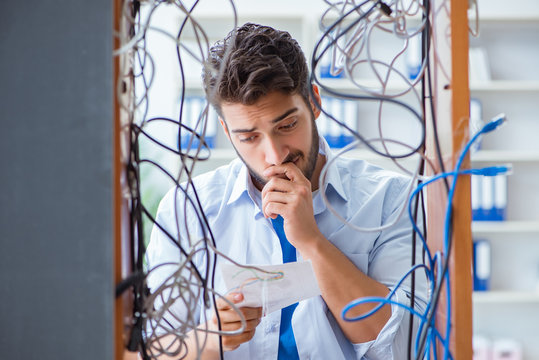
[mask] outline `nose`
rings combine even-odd
[[[286,159],[290,152],[289,147],[275,139],[267,138],[265,148],[265,159],[268,164],[273,165],[278,165],[282,164],[285,159]]]

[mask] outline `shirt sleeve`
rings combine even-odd
[[[409,314],[404,308],[395,304],[391,304],[392,315],[381,331],[376,339],[368,342],[353,344],[357,359],[382,360],[393,360],[405,359],[408,350]],[[403,290],[397,289],[392,299],[401,304],[409,306],[410,302],[409,298]],[[417,330],[420,319],[414,318],[413,331]]]
[[[416,257],[416,263],[421,262],[422,246],[418,239],[415,254],[412,254],[412,245],[413,233],[411,222],[406,211],[402,212],[402,207],[407,206],[408,190],[408,183],[400,177],[398,183],[388,189],[383,210],[382,225],[396,223],[391,227],[382,231],[369,255],[369,261],[368,276],[385,285],[390,289],[394,289],[405,274],[410,270],[412,255]],[[391,308],[391,316],[375,340],[365,343],[353,344],[358,359],[384,360],[405,358],[408,350],[408,338],[410,323],[410,316],[408,311],[401,306],[392,303]],[[415,275],[414,308],[421,313],[425,308],[427,283],[424,271],[418,270]],[[410,306],[411,282],[409,275],[396,290],[392,299],[401,304]],[[420,320],[414,317],[413,322],[413,328],[415,333]]]
[[[159,336],[174,329],[176,333],[186,332],[199,324],[201,313],[199,303],[202,296],[201,278],[204,274],[204,265],[200,263],[200,258],[196,250],[196,243],[191,243],[185,236],[186,226],[176,220],[183,215],[182,196],[178,196],[178,191],[171,190],[161,201],[156,217],[156,223],[153,227],[150,240],[146,253],[147,283],[150,291],[149,302],[147,309],[151,312],[147,324],[147,330],[149,334]],[[173,202],[176,197],[176,204]]]

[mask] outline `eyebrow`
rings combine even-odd
[[[272,124],[275,124],[289,116],[291,114],[297,111],[299,109],[296,107],[290,109],[281,115],[271,121]],[[246,133],[255,131],[258,128],[255,127],[248,129],[234,129],[230,131],[233,133]]]

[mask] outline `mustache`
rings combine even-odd
[[[287,163],[292,162],[300,158],[304,158],[304,156],[303,152],[299,151],[293,154],[289,154],[285,159],[283,162],[283,163]]]

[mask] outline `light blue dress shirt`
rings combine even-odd
[[[326,185],[313,193],[314,215],[320,231],[364,273],[391,289],[411,266],[411,225],[406,213],[389,229],[379,232],[358,232],[347,226],[332,214],[325,204],[319,192],[324,191],[333,208],[351,223],[364,228],[374,228],[393,222],[407,202],[409,179],[369,164],[361,160],[340,157],[329,166]],[[215,238],[218,249],[236,261],[245,264],[282,264],[282,252],[279,240],[269,219],[265,218],[260,209],[260,193],[253,185],[247,170],[240,160],[236,159],[229,164],[195,178],[195,184],[200,201]],[[353,344],[345,336],[320,295],[300,302],[293,314],[292,325],[300,359],[406,359],[409,322],[409,315],[400,307],[393,305],[391,317],[375,340],[365,343]],[[179,229],[181,242],[186,251],[193,254],[192,260],[202,274],[207,270],[206,255],[198,250],[202,234],[200,222],[192,210],[192,205],[185,206],[185,195],[177,189],[171,189],[160,203],[157,220],[176,240]],[[225,353],[225,359],[277,359],[281,311],[276,311],[263,317],[252,340],[233,351]],[[202,323],[213,318],[213,309],[205,309],[201,293],[194,285],[191,296],[185,292],[170,308],[170,316],[165,315],[172,326],[182,328],[183,320],[193,315],[195,321]],[[163,231],[154,226],[147,252],[148,269],[164,263],[184,263],[186,258]],[[178,270],[177,266],[160,266],[149,274],[148,283],[153,292],[172,272]],[[425,306],[426,286],[425,276],[419,273],[416,279],[416,309],[423,310]],[[396,292],[395,300],[409,305],[409,281]],[[222,259],[218,258],[215,289],[223,295],[226,291],[218,269]],[[320,151],[330,161],[334,156],[323,138],[320,138]],[[180,273],[193,283],[197,278],[185,269]],[[421,246],[417,244],[416,263],[420,262]],[[161,305],[156,298],[156,307]],[[296,255],[301,261],[301,253]]]

